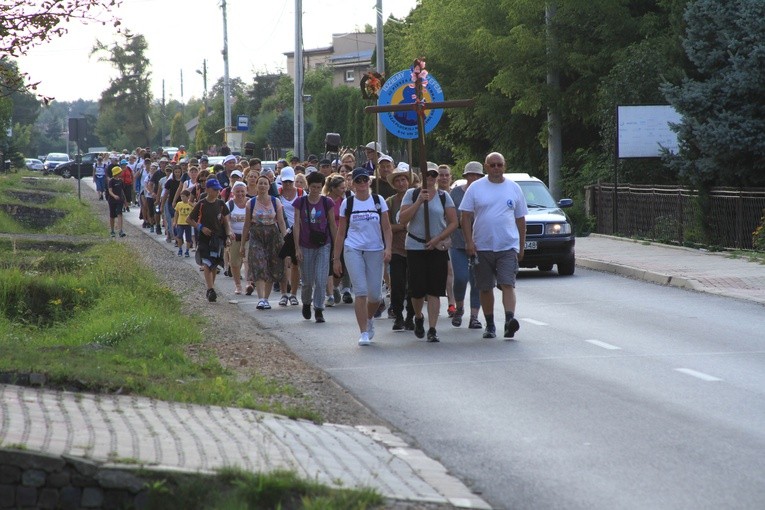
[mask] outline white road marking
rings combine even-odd
[[[522,318],[524,319],[520,319],[520,320],[534,325],[541,326],[548,326],[548,323],[543,322],[528,318]]]
[[[676,368],[674,370],[699,379],[710,382],[722,381],[722,379],[700,372],[691,369],[685,368]]]
[[[591,344],[605,349],[612,350],[621,350],[621,348],[617,346],[600,341],[598,340],[590,339],[585,341]]]

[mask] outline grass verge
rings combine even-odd
[[[190,476],[177,476],[159,479],[149,484],[149,508],[168,510],[220,509],[221,510],[254,508],[320,510],[361,510],[379,507],[384,501],[380,495],[371,490],[332,489],[318,483],[299,479],[294,473],[286,471],[278,471],[267,474],[254,474],[235,469],[224,469],[216,476],[206,478],[204,483],[199,483],[198,477]]]
[[[45,374],[49,385],[70,389],[137,394],[164,400],[255,409],[320,422],[321,417],[306,406],[280,404],[278,396],[297,396],[295,388],[257,375],[244,380],[222,366],[212,351],[204,351],[193,360],[185,353],[188,346],[202,343],[201,331],[207,326],[201,318],[183,315],[180,300],[168,289],[159,285],[151,272],[137,262],[140,258],[123,244],[93,242],[92,232],[107,232],[86,206],[78,201],[69,183],[46,181],[48,189],[65,192],[44,206],[66,211],[65,218],[45,230],[48,234],[87,234],[92,240],[78,244],[74,237],[71,244],[53,250],[50,245],[0,239],[0,372]],[[0,179],[0,189],[27,188],[20,172]],[[17,232],[22,229],[8,217],[0,221],[0,231]],[[8,200],[1,190],[0,199]],[[7,220],[12,228],[3,228]]]

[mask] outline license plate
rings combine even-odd
[[[537,242],[535,241],[526,241],[525,244],[525,250],[536,250],[537,248]]]

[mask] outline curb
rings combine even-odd
[[[584,268],[621,275],[631,278],[665,286],[671,286],[688,290],[692,290],[702,292],[706,291],[703,285],[698,281],[682,277],[664,274],[624,265],[588,259],[576,258],[576,265]]]

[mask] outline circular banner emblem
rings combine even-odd
[[[384,84],[379,93],[378,106],[406,104],[412,104],[412,111],[384,112],[379,113],[380,119],[383,124],[390,133],[399,138],[406,139],[418,139],[417,113],[414,109],[415,97],[415,87],[411,80],[411,70],[403,70],[390,77]],[[423,99],[427,103],[444,101],[443,89],[431,73],[427,75],[427,84],[423,89]],[[433,130],[440,120],[443,114],[443,109],[425,110],[425,134]]]

